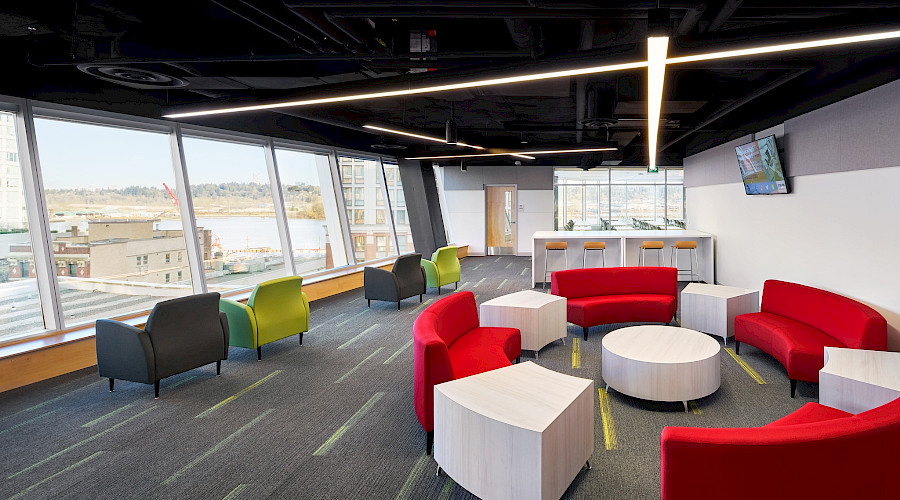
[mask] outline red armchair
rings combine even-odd
[[[893,497],[897,489],[894,454],[900,445],[900,398],[880,407],[855,415],[815,403],[808,403],[790,415],[759,428],[701,428],[665,427],[661,436],[661,500],[671,500],[689,498],[693,500],[743,499],[792,500],[800,498],[831,499],[872,499]],[[734,472],[740,474],[751,473],[745,480],[735,480]]]
[[[521,338],[519,329],[496,327],[480,327],[476,302],[472,292],[461,291],[439,300],[424,310],[415,321],[413,332],[414,348],[414,401],[416,414],[426,434],[426,452],[430,454],[433,442],[434,385],[509,365],[521,355]]]
[[[735,351],[739,353],[741,343],[748,343],[775,357],[786,369],[791,383],[791,398],[795,395],[797,380],[818,383],[819,370],[824,366],[824,346],[878,350],[887,350],[887,324],[885,318],[875,310],[852,299],[830,292],[798,284],[774,280],[765,281],[760,312],[735,316]]]
[[[593,268],[558,271],[551,274],[551,293],[567,298],[567,321],[582,327],[584,340],[588,340],[588,327],[605,324],[632,322],[657,322],[668,323],[674,317],[677,307],[677,269],[669,267],[616,267],[612,268]]]

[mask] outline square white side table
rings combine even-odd
[[[740,314],[759,312],[759,291],[720,285],[697,283],[690,283],[681,291],[681,327],[721,336],[726,344],[728,337],[734,336],[734,317]]]
[[[522,349],[534,351],[536,359],[540,349],[554,340],[562,339],[565,344],[567,329],[566,298],[529,290],[525,290],[488,300],[480,305],[480,326],[488,326],[517,328],[521,331]]]

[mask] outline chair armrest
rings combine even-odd
[[[114,320],[101,319],[96,321],[96,348],[99,376],[143,383],[155,383],[155,356],[149,336],[142,330],[130,325]]]
[[[436,287],[438,282],[438,273],[437,268],[434,262],[428,260],[422,259],[421,264],[426,276],[426,282],[428,286]]]
[[[395,301],[399,300],[399,282],[396,275],[393,272],[378,268],[372,267],[364,267],[364,293],[366,299],[371,299],[391,301]]]
[[[228,355],[229,347],[230,343],[230,330],[226,313],[219,311],[219,317],[220,323],[222,327],[224,339],[224,355],[223,359],[227,359]]]
[[[258,329],[255,314],[252,308],[242,303],[226,299],[221,299],[219,306],[220,312],[226,313],[229,332],[229,345],[247,348],[254,348],[258,347]]]
[[[305,292],[301,292],[301,298],[302,302],[306,315],[306,323],[303,332],[309,331],[310,316],[310,311],[309,302],[307,296]]]

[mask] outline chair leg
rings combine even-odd
[[[367,307],[371,308],[371,299],[367,299]]]
[[[434,438],[434,431],[430,431],[426,433],[426,454],[431,455],[432,453],[433,444]]]
[[[735,339],[734,346],[735,354],[737,354],[739,355],[740,346],[740,342]]]
[[[584,341],[587,341],[588,339],[588,327],[583,327],[583,337]]]
[[[303,336],[304,332],[300,332],[299,335],[299,345],[304,345],[302,344],[303,340]]]
[[[155,399],[158,399],[159,397],[160,386],[160,382],[161,381],[157,380],[154,385],[155,393]]]
[[[797,385],[797,380],[793,379],[790,380],[791,390],[791,398],[794,398],[795,396],[796,389]]]
[[[437,287],[438,291],[438,295],[442,294],[441,293],[441,287],[439,286]]]
[[[399,301],[397,301],[397,307],[398,311],[400,310],[401,306],[401,302]]]
[[[458,283],[460,282],[455,282],[455,290],[458,290]]]
[[[520,363],[520,360],[521,356],[518,356],[514,361],[515,365],[516,364]]]
[[[109,378],[109,392],[113,392],[114,390],[114,383],[115,379],[113,378]]]
[[[262,355],[262,350],[261,346],[259,346],[257,347],[258,361],[261,361]]]
[[[221,360],[217,360],[216,363],[217,376],[219,376],[221,373]]]
[[[423,294],[419,294],[420,302],[421,304],[423,301]]]

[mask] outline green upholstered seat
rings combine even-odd
[[[261,359],[261,346],[292,335],[299,334],[301,346],[304,332],[308,331],[310,314],[307,296],[301,291],[302,277],[293,276],[268,281],[258,284],[254,289],[246,305],[235,301],[224,299],[220,300],[220,310],[227,315],[230,332],[230,346],[258,349],[258,359]]]
[[[421,264],[425,271],[426,275],[427,287],[437,287],[440,295],[440,287],[446,284],[459,282],[461,274],[460,269],[460,264],[457,255],[457,246],[445,246],[437,249],[432,256],[431,260],[422,259]]]

